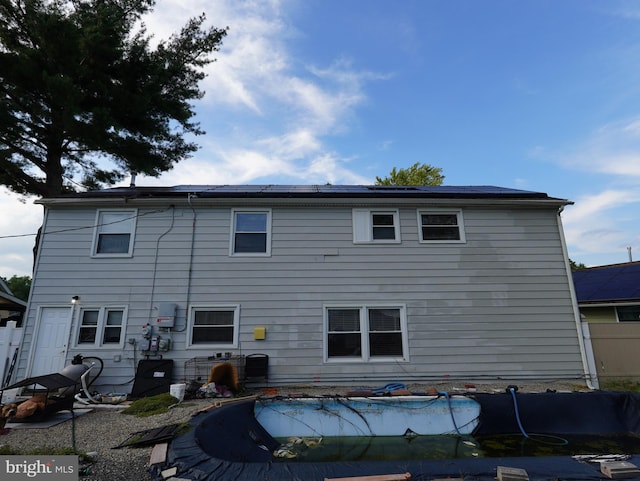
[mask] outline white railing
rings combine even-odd
[[[13,360],[14,360],[22,338],[23,328],[18,328],[15,321],[8,321],[6,327],[0,327],[0,372],[1,376],[0,381],[0,388],[4,386]]]

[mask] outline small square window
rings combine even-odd
[[[400,243],[399,214],[397,210],[384,210],[358,209],[353,209],[352,213],[353,227],[353,237],[354,243]]]
[[[372,236],[373,240],[395,240],[394,214],[379,214],[373,213],[372,218]]]
[[[232,255],[270,255],[270,211],[249,211],[233,210],[233,217],[232,243],[231,250]]]
[[[455,211],[435,210],[431,211],[420,210],[418,213],[420,241],[425,243],[434,242],[465,242],[465,237],[462,218],[462,212],[457,210]]]

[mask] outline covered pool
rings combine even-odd
[[[599,391],[588,393],[520,393],[508,392],[497,394],[470,394],[467,398],[480,406],[477,422],[466,421],[460,425],[473,425],[472,439],[505,434],[521,436],[523,443],[547,442],[549,455],[541,456],[454,457],[439,459],[403,459],[355,461],[312,462],[278,459],[274,454],[283,442],[275,438],[257,420],[256,400],[240,401],[199,414],[191,420],[192,429],[172,441],[166,465],[154,468],[155,479],[161,480],[160,470],[170,467],[177,468],[177,478],[206,481],[238,480],[243,481],[311,481],[332,478],[410,473],[413,480],[427,480],[449,478],[486,481],[495,481],[498,465],[526,470],[530,480],[583,480],[608,479],[602,474],[599,459],[640,464],[640,451],[610,452],[611,444],[603,443],[603,452],[572,452],[571,439],[576,436],[593,435],[605,437],[623,436],[640,445],[640,395],[632,393]],[[462,413],[453,406],[453,429],[446,432],[447,439],[467,439],[465,432],[456,432],[455,417]],[[632,470],[627,479],[640,479]],[[350,398],[336,397],[348,405]],[[441,399],[445,404],[450,401],[445,395]],[[386,401],[376,397],[375,403]]]

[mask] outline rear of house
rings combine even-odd
[[[106,367],[95,385],[105,390],[129,391],[140,359],[172,361],[172,381],[190,380],[192,362],[217,356],[267,354],[269,384],[348,384],[354,386],[396,382],[586,379],[585,359],[559,214],[568,202],[540,193],[491,187],[255,186],[195,186],[118,188],[40,200],[46,212],[15,380],[58,371],[77,354],[101,357]]]

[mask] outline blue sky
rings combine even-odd
[[[634,259],[640,259],[640,3],[634,1],[552,0],[204,0],[157,0],[156,10],[144,21],[158,39],[166,39],[191,17],[205,12],[211,26],[229,26],[229,34],[201,86],[207,93],[197,105],[198,119],[208,135],[196,138],[202,149],[158,179],[138,177],[137,185],[276,183],[283,184],[346,184],[373,183],[376,176],[385,177],[393,167],[407,167],[418,161],[443,168],[447,185],[494,185],[539,191],[576,202],[562,214],[570,258],[591,266],[628,261],[631,246]],[[7,238],[2,236],[35,233],[42,215],[41,208],[4,191],[0,203],[0,276],[30,275],[32,237]]]

